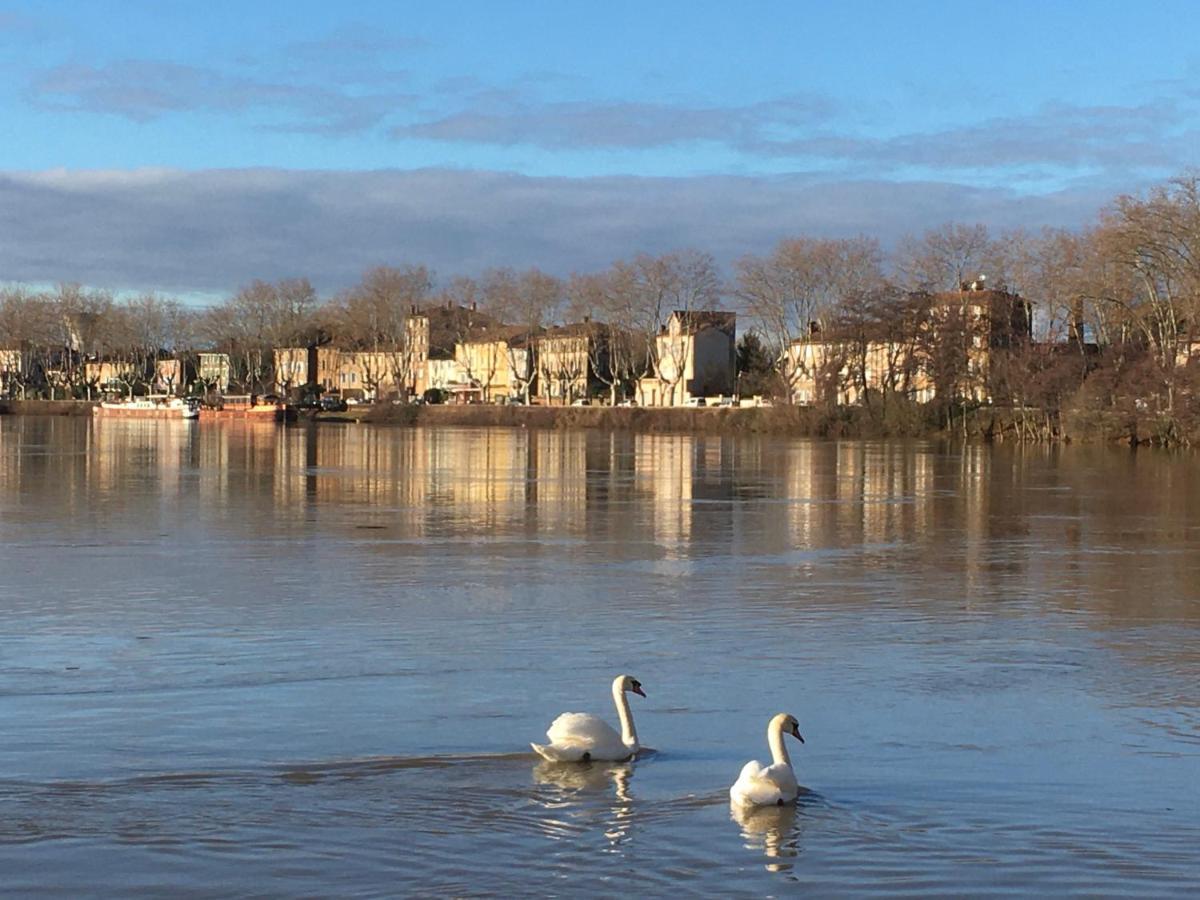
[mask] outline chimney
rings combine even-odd
[[[814,337],[820,334],[821,330],[820,323],[816,320],[811,320],[809,323],[809,332],[810,336]]]
[[[584,315],[583,318],[583,323],[585,324],[589,324],[590,322],[590,315]]]
[[[474,312],[477,311],[477,305],[476,301],[471,301],[470,306],[470,311]]]

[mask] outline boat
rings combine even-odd
[[[239,419],[258,421],[284,421],[287,417],[288,409],[284,402],[277,400],[270,400],[253,395],[228,395],[223,397],[214,405],[200,407],[200,418],[204,420]]]
[[[199,414],[199,404],[194,400],[164,395],[149,395],[149,396],[103,401],[95,408],[95,414],[104,417],[127,418],[181,419],[196,419]]]

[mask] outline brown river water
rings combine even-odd
[[[1200,458],[1105,448],[978,446],[495,429],[415,429],[0,417],[0,893],[23,896],[353,896],[1194,895],[1200,891]],[[615,721],[608,685],[622,671],[636,675],[649,696],[631,698],[641,741],[656,751],[628,764],[549,766],[528,750],[561,710],[593,711]],[[776,711],[796,714],[807,743],[791,745],[803,792],[797,807],[735,815],[726,793],[746,759],[766,757],[765,724]]]

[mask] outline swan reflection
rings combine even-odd
[[[799,828],[797,824],[798,809],[796,805],[789,804],[775,807],[747,807],[731,804],[731,818],[740,826],[745,849],[761,851],[768,861],[764,866],[770,872],[789,872],[793,867],[793,861],[799,852]]]
[[[577,824],[585,824],[594,819],[604,828],[604,835],[613,850],[628,837],[634,816],[634,798],[628,789],[635,769],[628,763],[558,763],[542,761],[533,767],[533,780],[539,785],[556,789],[556,793],[543,801],[545,808],[566,811]],[[600,800],[612,790],[611,803],[598,805],[588,800]]]
[[[628,786],[633,774],[633,766],[628,763],[557,763],[543,761],[534,766],[533,775],[535,782],[541,785],[556,787],[564,791],[591,793],[603,792],[612,784],[617,799],[623,802],[630,802],[631,798],[628,792]]]

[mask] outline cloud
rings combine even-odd
[[[417,36],[390,34],[368,24],[345,25],[318,40],[297,41],[284,45],[283,54],[309,61],[324,61],[330,58],[341,59],[347,56],[381,56],[427,49],[429,45],[427,41]]]
[[[445,277],[501,265],[536,266],[558,273],[599,268],[637,253],[691,247],[711,251],[725,264],[748,252],[764,252],[782,237],[800,234],[847,236],[863,233],[888,242],[951,219],[998,227],[1082,224],[1111,194],[1099,187],[1035,196],[942,183],[818,182],[805,177],[589,178],[536,178],[504,173],[439,170],[338,172],[250,169],[189,172],[162,170],[18,173],[0,174],[0,269],[8,279],[33,283],[68,280],[115,289],[154,289],[181,293],[230,291],[252,279],[306,275],[325,292],[352,284],[368,266],[384,263],[425,262]]]
[[[903,132],[890,136],[862,135],[843,124],[848,112],[826,97],[799,95],[739,106],[705,106],[650,102],[541,101],[520,90],[478,91],[458,111],[393,128],[392,137],[500,146],[526,144],[550,149],[611,148],[642,149],[706,141],[723,145],[749,159],[786,159],[846,173],[864,171],[867,165],[877,176],[916,168],[931,173],[1030,166],[1075,171],[1090,167],[1175,169],[1193,164],[1200,120],[1186,92],[1133,105],[1082,106],[1059,102],[1049,103],[1029,114],[990,118],[929,132]]]
[[[410,103],[412,98],[400,93],[365,94],[316,85],[267,80],[227,74],[216,69],[152,60],[122,60],[103,65],[65,64],[52,68],[36,79],[31,88],[31,98],[42,107],[116,115],[138,122],[150,121],[171,113],[193,112],[250,113],[268,117],[268,127],[280,130],[340,134],[365,130],[377,124],[391,109]]]
[[[738,145],[755,140],[768,128],[793,128],[810,126],[828,119],[834,112],[833,104],[823,97],[798,95],[744,106],[694,106],[653,102],[609,102],[577,101],[544,103],[523,99],[518,92],[491,92],[477,94],[467,110],[395,128],[392,136],[499,145],[530,144],[550,148],[644,148],[698,141],[713,141]]]
[[[992,168],[1023,165],[1177,167],[1188,164],[1194,152],[1196,132],[1183,129],[1190,116],[1176,102],[1161,100],[1132,106],[1079,106],[1061,103],[1048,104],[1032,115],[992,118],[976,124],[934,132],[906,134],[888,138],[864,138],[847,135],[825,134],[794,140],[752,142],[747,148],[757,153],[792,158],[852,160],[891,167],[915,166],[938,170]]]

